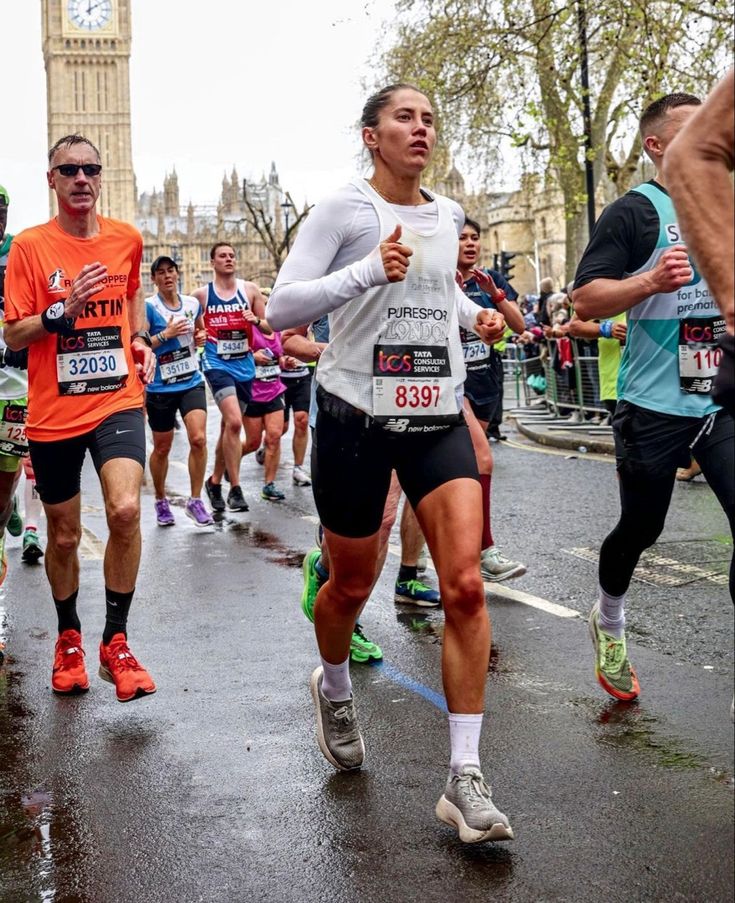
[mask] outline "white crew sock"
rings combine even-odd
[[[479,742],[483,718],[483,714],[459,714],[449,713],[449,720],[451,751],[450,768],[450,778],[461,771],[463,767],[469,765],[480,768],[479,751]]]
[[[324,696],[332,702],[345,701],[350,699],[352,695],[349,667],[350,656],[341,664],[331,664],[322,658],[323,678],[321,690]]]
[[[625,626],[625,614],[624,610],[625,594],[618,597],[610,596],[600,586],[599,591],[599,625],[606,633],[618,639],[621,639]]]

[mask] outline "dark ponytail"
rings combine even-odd
[[[361,127],[375,128],[378,124],[380,111],[388,104],[391,98],[392,94],[399,90],[407,89],[415,91],[421,94],[425,93],[418,88],[411,84],[405,83],[397,83],[384,87],[369,97],[364,106],[361,118]]]

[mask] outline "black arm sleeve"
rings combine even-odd
[[[618,280],[640,268],[649,258],[656,247],[660,226],[658,214],[648,198],[636,192],[630,192],[614,202],[603,211],[595,226],[589,243],[579,263],[576,274],[574,288],[579,288],[598,278],[614,279]]]

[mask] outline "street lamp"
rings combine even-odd
[[[295,207],[288,198],[280,205],[284,213],[285,225],[285,238],[287,251],[290,251],[289,217],[291,210],[295,210]]]
[[[577,14],[580,51],[581,79],[583,111],[583,120],[585,140],[585,180],[587,199],[588,234],[591,236],[596,220],[594,185],[594,175],[592,155],[593,144],[592,144],[590,98],[587,39],[587,16],[585,0],[577,0]]]

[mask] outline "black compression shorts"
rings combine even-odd
[[[252,418],[261,418],[268,414],[274,413],[284,410],[284,395],[283,393],[266,402],[250,401],[245,409],[244,416]]]
[[[192,410],[201,410],[206,411],[206,393],[203,381],[200,385],[185,390],[181,392],[147,392],[146,399],[146,408],[150,427],[153,432],[168,432],[174,429],[176,413],[180,413],[183,420]]]
[[[284,378],[282,381],[286,387],[285,398],[285,419],[288,421],[291,409],[295,412],[310,412],[312,373],[305,376],[296,378]]]
[[[459,478],[479,479],[476,460],[468,428],[463,420],[445,430],[433,433],[401,434],[390,432],[366,421],[364,414],[339,420],[320,408],[312,445],[311,470],[315,502],[323,526],[342,537],[360,538],[374,534],[380,527],[393,469],[395,469],[402,487],[414,510],[425,496],[443,484]]]
[[[29,439],[29,450],[36,477],[37,490],[42,501],[46,504],[59,504],[72,498],[80,492],[82,466],[88,449],[98,473],[106,462],[114,458],[130,458],[145,468],[145,433],[143,413],[141,409],[131,409],[114,413],[101,422],[95,429],[79,436],[50,442],[41,442]]]

